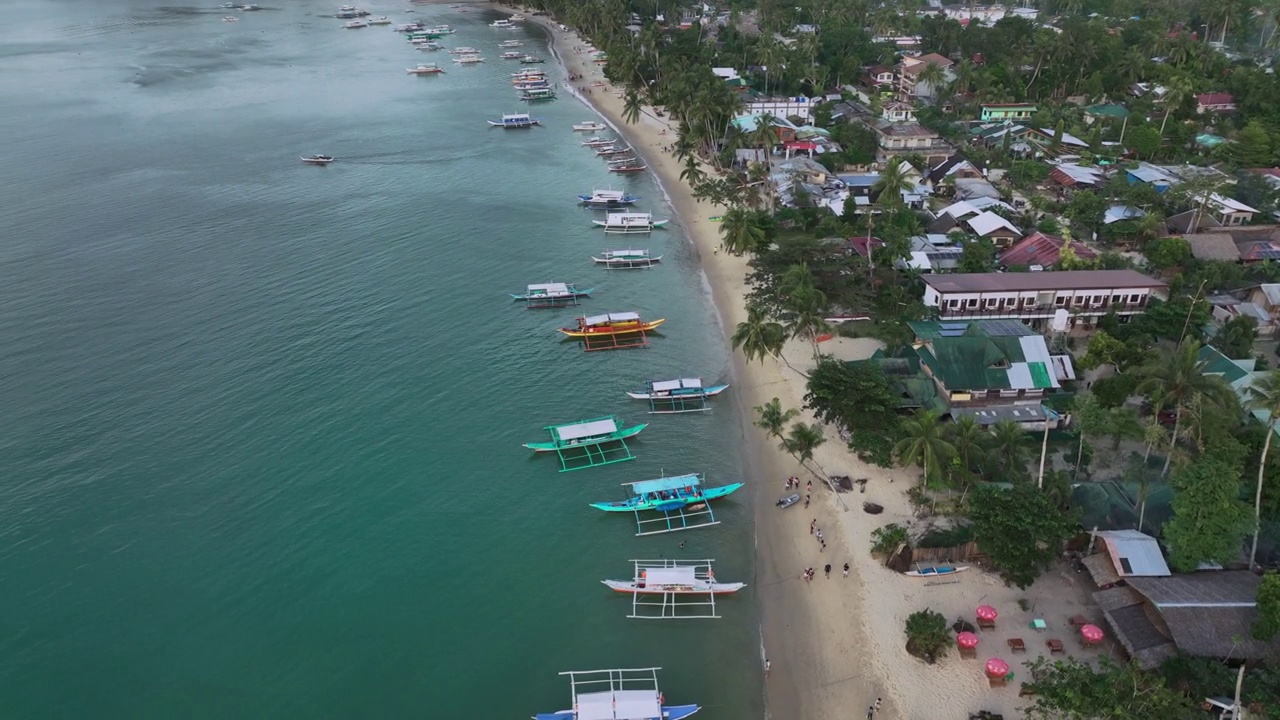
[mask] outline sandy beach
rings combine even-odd
[[[827,441],[815,454],[815,465],[828,474],[868,479],[864,492],[834,494],[754,425],[754,407],[779,397],[784,408],[803,406],[804,371],[814,363],[808,343],[793,342],[784,351],[785,363],[772,359],[748,364],[739,352],[734,355],[734,389],[740,395],[742,444],[756,506],[757,571],[754,583],[761,604],[763,653],[760,662],[767,717],[783,720],[861,718],[879,697],[883,702],[875,717],[926,720],[968,717],[969,712],[988,710],[1019,718],[1018,686],[1026,677],[1021,661],[1048,652],[1044,638],[1027,628],[1032,616],[1050,621],[1049,637],[1061,637],[1072,651],[1078,643],[1064,630],[1055,635],[1070,614],[1079,613],[1085,580],[1055,569],[1026,592],[1006,587],[999,577],[975,570],[957,575],[951,583],[935,584],[890,571],[869,555],[871,530],[891,522],[911,524],[914,518],[905,491],[918,480],[918,469],[884,469],[866,465],[846,449],[834,428],[826,428]],[[590,56],[590,42],[551,20],[514,7],[493,5],[494,9],[522,13],[551,32],[556,53],[568,73],[579,78],[566,84],[630,142],[657,176],[693,244],[711,288],[726,337],[745,317],[747,259],[720,251],[719,225],[710,218],[721,215],[726,208],[697,202],[680,176],[681,165],[665,148],[675,142],[676,128],[648,107],[635,125],[622,122],[623,101]],[[976,659],[960,659],[953,648],[937,665],[926,664],[905,652],[904,622],[910,613],[930,607],[951,620],[962,617],[973,623],[973,609],[985,602],[1001,612],[997,630],[984,632]],[[813,483],[812,505],[778,509],[775,500],[787,494],[784,482],[792,474]],[[1004,657],[1017,674],[1005,688],[991,688],[983,674],[983,662],[990,657]],[[840,338],[827,351],[845,360],[867,357],[879,346],[874,340]],[[1028,653],[1009,656],[1008,640],[1024,637]],[[872,516],[861,511],[863,501],[883,505],[884,513]],[[824,548],[809,528],[814,521],[823,534]],[[801,579],[805,568],[818,570],[812,582]],[[1029,610],[1019,608],[1019,599],[1026,599]],[[772,667],[765,678],[764,657]]]

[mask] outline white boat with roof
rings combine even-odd
[[[351,20],[344,24],[344,29],[357,29],[369,27],[369,23],[363,20],[355,19],[356,20]]]
[[[510,77],[514,78],[535,77],[542,77],[546,75],[545,70],[535,69],[523,69],[510,74]]]
[[[684,720],[702,709],[697,705],[667,705],[663,694],[658,686],[656,672],[662,668],[648,668],[561,672],[571,680],[571,709],[552,713],[540,713],[533,716],[533,720]]]
[[[455,55],[463,55],[478,54],[480,50],[467,46],[462,46],[460,47],[456,47],[450,50],[449,53]]]
[[[452,58],[452,62],[463,64],[471,64],[484,62],[484,58],[476,54],[464,54],[462,55],[458,55]]]
[[[539,284],[529,284],[524,294],[510,294],[514,301],[525,301],[528,308],[554,308],[580,304],[579,299],[588,298],[594,289],[578,289],[574,283],[543,283]]]
[[[523,56],[521,52],[515,51],[507,51],[501,53],[500,56],[501,59],[518,59]]]
[[[713,567],[714,559],[692,560],[660,559],[656,560],[632,560],[634,569],[632,580],[603,580],[603,584],[615,592],[633,595],[632,612],[628,617],[634,619],[672,619],[719,618],[715,606],[715,596],[733,594],[747,587],[743,582],[725,583],[717,581]],[[655,601],[651,596],[661,596],[661,601]]]
[[[517,22],[521,22],[525,20],[524,16],[518,14],[514,14],[509,17],[509,21],[514,23]]]
[[[491,24],[490,22],[490,27],[496,28],[513,29],[516,27],[510,20],[504,19],[494,20]]]
[[[438,51],[444,48],[437,43],[428,41],[423,43],[416,43],[415,48],[420,51]]]
[[[650,401],[650,414],[666,414],[703,411],[711,409],[705,400],[723,393],[729,386],[725,384],[708,386],[704,385],[702,378],[681,378],[670,380],[652,380],[646,381],[644,390],[639,392],[626,391],[626,394],[633,399]]]
[[[653,220],[651,213],[624,213],[609,213],[604,220],[592,220],[593,224],[604,229],[606,233],[648,233],[657,228],[661,228],[667,224],[669,220]]]
[[[499,47],[504,48],[520,47],[524,45],[521,41],[512,39],[514,40],[506,40],[499,43]]]
[[[505,129],[519,129],[530,128],[540,124],[541,120],[531,118],[529,114],[525,113],[519,113],[515,114],[504,114],[498,121],[490,120],[487,121],[490,126],[497,127],[501,127]]]
[[[590,195],[581,195],[577,196],[584,205],[593,208],[616,208],[630,205],[639,200],[640,196],[631,196],[624,192],[610,189],[594,189]]]
[[[581,145],[587,147],[597,148],[609,146],[613,146],[616,140],[597,136],[593,136],[584,141],[580,142]]]
[[[662,256],[652,256],[649,249],[626,248],[624,249],[612,249],[603,251],[599,257],[593,256],[592,258],[595,263],[605,265],[607,269],[648,269],[662,260]]]
[[[393,22],[386,16],[382,16],[375,19],[370,20],[367,22],[371,25],[381,26],[382,25],[389,25]]]
[[[422,64],[418,64],[415,68],[407,69],[407,74],[422,75],[430,75],[441,74],[445,71],[434,63],[426,63]]]
[[[595,121],[588,121],[590,122],[578,123],[571,126],[574,131],[588,131],[592,132],[605,130],[607,126],[602,123]]]

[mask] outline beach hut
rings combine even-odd
[[[980,640],[978,636],[971,632],[965,631],[958,634],[956,640],[959,652],[961,658],[976,658],[976,649],[979,644]]]

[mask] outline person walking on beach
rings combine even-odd
[[[824,568],[824,573],[826,578],[829,579],[831,570],[831,564],[826,564]]]
[[[771,668],[771,664],[769,660],[765,657],[764,664],[764,674],[765,678],[768,678]]]
[[[816,518],[811,521],[810,527],[810,531],[811,535],[815,533],[815,532],[817,520]]]
[[[809,480],[806,485],[806,491],[807,493],[811,493],[812,489],[812,482],[813,481]]]
[[[848,577],[850,566],[848,562],[846,562],[843,567],[843,577],[846,578]]]
[[[808,508],[810,503],[810,494],[806,492],[805,501],[805,507]]]
[[[820,542],[822,542],[823,538],[822,532],[820,528],[817,529],[816,530],[816,539]]]
[[[825,541],[820,541],[820,552],[826,551],[825,550],[826,545]]]

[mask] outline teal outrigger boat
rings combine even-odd
[[[625,428],[622,421],[615,416],[604,417],[545,427],[553,439],[549,442],[524,443],[524,447],[537,452],[555,452],[561,461],[561,472],[616,463],[636,459],[625,442],[647,428],[647,423]]]
[[[591,507],[608,512],[630,512],[634,514],[637,526],[636,536],[659,534],[719,524],[710,505],[711,500],[727,496],[743,486],[741,482],[713,488],[703,488],[700,474],[690,474],[628,483],[624,483],[630,496],[625,500],[614,502],[591,503]],[[645,518],[640,515],[646,511],[658,512],[660,516]],[[647,529],[655,524],[659,524],[656,530]]]

